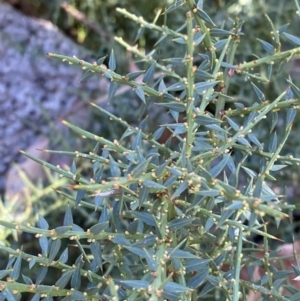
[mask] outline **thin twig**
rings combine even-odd
[[[88,19],[85,14],[84,14],[74,7],[69,4],[65,1],[60,4],[60,7],[77,20],[81,22],[96,33],[104,38],[110,38],[110,34],[102,28],[101,27],[100,25]]]

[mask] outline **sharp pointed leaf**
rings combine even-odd
[[[108,66],[110,70],[114,71],[116,68],[116,62],[114,54],[114,51],[112,50],[110,55],[109,60]]]

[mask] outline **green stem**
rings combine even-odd
[[[242,241],[243,233],[241,229],[238,229],[239,233],[238,238],[238,242],[236,252],[235,269],[235,273],[233,289],[233,296],[232,301],[239,301],[240,283],[240,279],[241,261],[243,255],[242,252]]]
[[[152,63],[154,60],[151,56],[143,54],[137,47],[138,46],[132,46],[126,42],[120,37],[114,37],[115,41],[117,42],[125,48],[130,52],[141,58],[147,62]],[[160,69],[163,73],[169,76],[177,79],[182,80],[180,76],[173,71],[162,65],[157,62],[156,63],[156,68]]]
[[[209,29],[209,28],[206,27],[205,23],[200,17],[197,12],[198,12],[199,9],[196,4],[194,0],[186,0],[186,3],[191,11],[195,20],[196,20],[197,24],[199,27],[202,33],[206,35],[204,39],[204,45],[207,51],[209,51],[211,54],[211,65],[212,69],[213,69],[216,63],[216,54],[214,46],[211,40]]]
[[[193,130],[193,126],[194,122],[193,118],[194,100],[194,74],[193,61],[194,47],[192,21],[191,13],[189,11],[187,14],[187,52],[185,62],[186,60],[187,82],[187,109],[186,113],[187,121],[187,130],[185,148],[186,156],[189,158],[191,155],[192,150],[192,146],[194,139],[195,134]]]
[[[216,79],[221,66],[221,65],[228,50],[232,37],[230,36],[229,36],[225,45],[222,51],[218,60],[216,60],[216,63],[212,74]],[[208,103],[207,99],[211,96],[213,92],[213,88],[211,88],[206,91],[206,92],[202,97],[202,99],[200,107],[200,112],[203,113]]]
[[[238,65],[237,66],[236,72],[239,73],[243,71],[246,71],[264,64],[273,64],[277,61],[280,61],[285,59],[288,61],[293,57],[297,55],[300,55],[300,47],[298,47],[284,52],[278,53],[271,55],[269,55],[266,57],[248,62],[242,63]]]
[[[153,281],[151,289],[151,301],[162,301],[165,299],[162,295],[161,283],[165,281],[167,277],[166,264],[167,259],[166,258],[167,245],[166,241],[168,234],[168,230],[167,226],[168,222],[167,214],[168,210],[168,198],[165,194],[161,198],[161,206],[157,209],[159,210],[158,217],[158,225],[160,228],[161,237],[157,243],[157,248],[155,256],[156,257],[157,267],[156,274]]]
[[[226,112],[226,116],[230,117],[233,116],[239,116],[244,117],[244,115],[248,115],[252,112],[258,112],[262,110],[266,106],[267,102],[264,102],[264,103],[257,105],[259,106],[250,107],[246,107],[242,109],[228,110]],[[292,99],[283,101],[277,104],[273,111],[277,111],[283,108],[289,108],[293,107],[297,109],[298,108],[296,107],[300,105],[300,99],[298,98],[294,98]]]
[[[239,28],[238,23],[238,18],[237,18],[234,25],[235,31],[235,35],[232,40],[231,40],[228,48],[229,48],[228,62],[229,64],[233,64],[236,52],[237,49],[240,41],[238,33]],[[224,96],[220,95],[217,102],[216,110],[215,114],[216,118],[220,118],[220,113],[224,110],[226,99]],[[227,95],[228,87],[229,89],[230,79],[231,77],[229,73],[229,68],[225,68],[223,75],[224,81],[224,87],[222,93],[222,94]]]

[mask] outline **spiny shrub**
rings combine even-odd
[[[32,158],[71,181],[71,186],[58,192],[58,198],[67,198],[69,202],[62,223],[52,228],[41,215],[36,225],[1,222],[1,226],[34,234],[40,245],[40,254],[35,255],[3,246],[0,249],[10,254],[6,267],[0,273],[0,300],[20,300],[23,292],[34,294],[32,300],[51,300],[55,297],[62,300],[203,300],[246,300],[252,290],[262,294],[265,300],[291,300],[284,294],[292,294],[295,301],[299,292],[284,280],[290,271],[278,271],[273,261],[278,254],[269,250],[269,241],[278,239],[270,234],[266,220],[271,217],[279,228],[289,215],[294,206],[286,202],[284,196],[276,194],[271,187],[281,187],[275,176],[290,165],[299,164],[300,160],[288,154],[285,145],[290,134],[300,101],[300,90],[289,77],[284,84],[284,89],[272,99],[265,98],[264,88],[273,81],[273,70],[281,63],[287,62],[300,53],[300,47],[281,51],[281,39],[288,40],[300,46],[300,38],[287,33],[288,25],[276,28],[266,15],[266,23],[270,28],[270,41],[258,40],[265,52],[265,56],[239,61],[243,54],[239,50],[241,40],[248,41],[243,35],[243,21],[228,19],[218,26],[203,8],[203,1],[185,0],[171,5],[163,14],[169,18],[177,14],[186,15],[186,22],[176,29],[155,25],[161,11],[152,23],[123,9],[117,11],[138,25],[137,41],[146,29],[157,36],[157,43],[174,50],[177,56],[157,59],[156,48],[148,54],[119,38],[115,40],[134,54],[147,69],[123,75],[117,73],[117,61],[112,50],[106,67],[103,57],[92,63],[71,57],[49,53],[51,57],[82,66],[84,70],[83,79],[98,75],[104,76],[110,80],[109,100],[113,98],[120,84],[130,86],[143,107],[154,103],[173,118],[171,123],[161,124],[155,132],[147,132],[147,118],[134,126],[94,104],[94,109],[108,115],[115,126],[124,127],[124,134],[117,140],[111,141],[95,133],[88,132],[64,120],[62,122],[79,135],[94,142],[95,147],[88,154],[79,151],[60,153],[75,157],[72,166],[66,169]],[[247,267],[250,279],[255,265],[265,268],[265,275],[254,283],[241,278],[241,269]],[[252,235],[263,236],[262,259],[256,259],[253,255],[257,250],[251,240]],[[83,176],[76,170],[82,159],[92,162],[91,176]],[[89,228],[74,223],[76,214],[81,214],[90,221]],[[37,276],[28,276],[20,271],[25,271],[26,264]],[[167,130],[170,134],[164,142],[161,138]],[[300,274],[299,268],[294,267],[295,274]],[[247,101],[237,101],[243,96]]]

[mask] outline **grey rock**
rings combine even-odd
[[[30,18],[23,15],[8,5],[0,2],[0,159],[0,191],[3,192],[7,173],[13,161],[18,163],[25,159],[20,154],[18,149],[26,149],[31,146],[39,135],[48,135],[50,131],[49,120],[58,124],[57,118],[63,118],[79,104],[92,96],[96,97],[101,91],[99,78],[95,77],[84,83],[80,83],[81,69],[48,57],[45,53],[52,52],[70,56],[74,55],[88,61],[93,61],[89,53],[64,35],[51,22]]]

